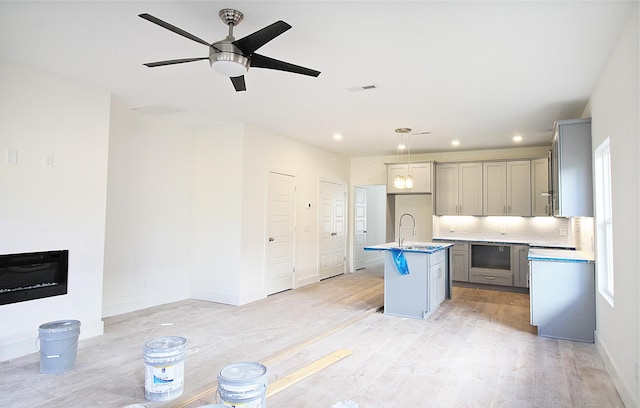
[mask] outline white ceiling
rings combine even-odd
[[[632,2],[600,1],[497,1],[421,1],[161,1],[119,2],[83,1],[0,1],[0,59],[31,66],[107,89],[131,108],[164,107],[163,118],[194,126],[231,122],[242,122],[350,156],[394,155],[397,141],[394,128],[409,127],[415,132],[433,132],[411,137],[412,153],[514,147],[511,138],[518,133],[525,138],[518,146],[549,145],[553,120],[579,118],[627,17]],[[208,48],[137,17],[141,13],[149,13],[212,43],[225,37],[228,30],[217,15],[221,8],[236,8],[244,13],[244,20],[233,30],[236,40],[280,19],[294,27],[258,50],[261,54],[321,71],[319,78],[256,68],[246,73],[247,92],[235,92],[230,80],[212,71],[207,61],[153,68],[142,66],[145,62],[208,55]],[[375,84],[377,89],[354,91],[349,89]],[[456,149],[450,144],[453,138],[462,142]],[[344,135],[340,142],[333,140],[335,132]]]

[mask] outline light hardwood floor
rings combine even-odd
[[[349,349],[353,354],[267,399],[267,407],[299,407],[328,408],[340,401],[353,400],[360,408],[411,407],[624,407],[608,375],[594,345],[539,337],[529,323],[528,295],[477,289],[454,287],[453,299],[445,301],[437,312],[426,320],[399,318],[375,311],[383,305],[383,281],[380,267],[335,277],[310,286],[273,295],[263,300],[239,307],[194,300],[187,300],[105,319],[105,335],[79,342],[77,368],[61,375],[39,375],[39,357],[37,353],[0,364],[0,407],[120,407],[136,403],[152,407],[178,407],[193,408],[214,402],[218,371],[226,365],[241,361],[267,362],[270,384],[338,349]],[[188,342],[185,363],[185,392],[180,398],[164,402],[150,402],[144,400],[144,365],[141,348],[147,340],[164,335],[186,336]]]

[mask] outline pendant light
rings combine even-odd
[[[410,157],[411,153],[410,140],[409,140],[411,129],[409,128],[398,128],[394,130],[399,136],[399,141],[397,149],[398,155],[398,162],[402,165],[402,153],[406,148],[408,152],[407,157],[407,162],[406,175],[399,174],[394,177],[393,184],[395,188],[400,189],[409,189],[413,187],[413,179],[409,171]],[[408,147],[404,144],[404,140],[403,135],[408,134],[408,139],[407,143]]]

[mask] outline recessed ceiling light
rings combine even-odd
[[[519,142],[523,140],[523,137],[519,135],[517,135],[513,137],[513,141],[515,142]]]
[[[340,134],[334,134],[333,136],[334,140],[342,140],[342,135]]]
[[[450,143],[454,146],[456,146],[460,145],[460,141],[458,140],[454,140]]]

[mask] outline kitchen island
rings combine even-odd
[[[444,299],[451,298],[451,288],[450,259],[449,248],[453,245],[448,243],[410,242],[400,246],[396,243],[388,243],[364,247],[368,251],[385,251],[384,274],[384,313],[390,315],[422,319],[429,317],[439,306]]]

